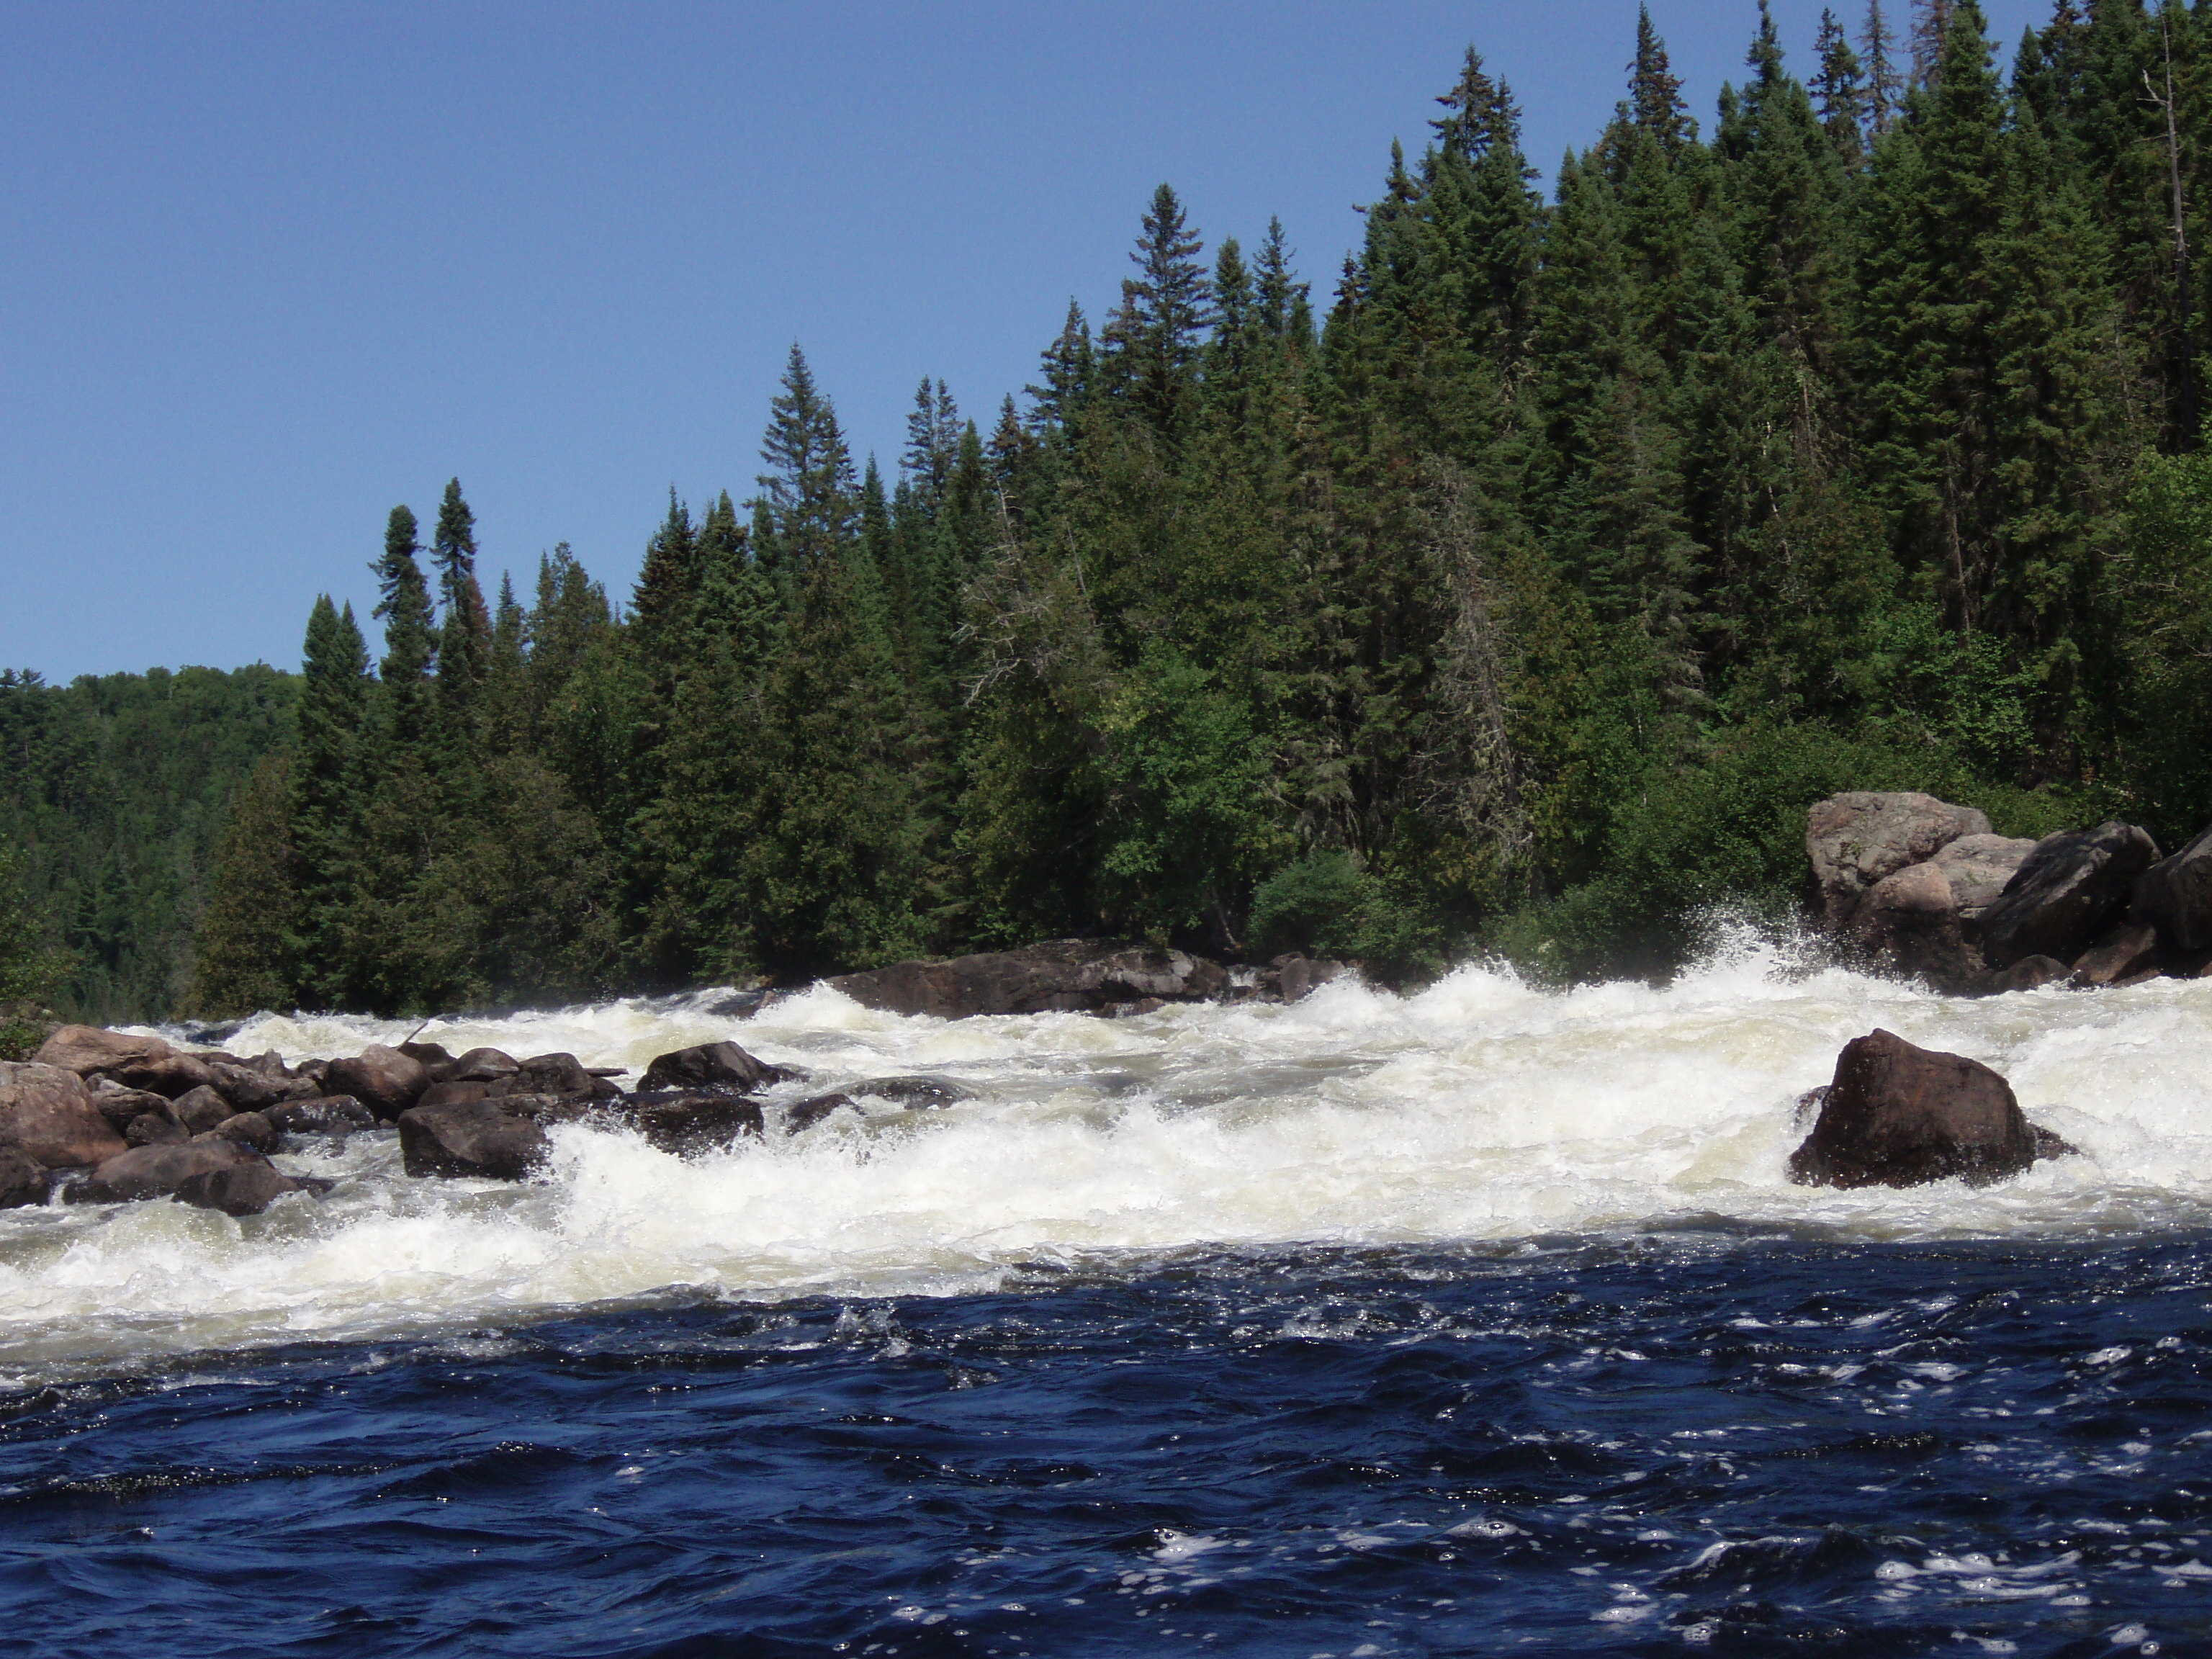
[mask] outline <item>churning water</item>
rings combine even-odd
[[[284,1158],[338,1188],[241,1222],[165,1203],[0,1214],[0,1650],[668,1655],[1742,1653],[2212,1654],[2212,981],[1958,1002],[1825,968],[1745,936],[1664,990],[1626,983],[1556,994],[1475,967],[1408,998],[1340,982],[1297,1006],[1185,1006],[1127,1021],[1050,1015],[947,1023],[874,1013],[819,988],[743,1021],[707,1014],[712,997],[432,1024],[425,1038],[637,1068],[659,1052],[721,1036],[812,1074],[791,1097],[901,1073],[954,1078],[976,1097],[943,1111],[846,1115],[687,1164],[605,1129],[562,1127],[545,1178],[523,1186],[405,1179],[387,1136]],[[2032,1116],[2084,1150],[2002,1187],[1840,1194],[1791,1188],[1792,1102],[1875,1025],[1996,1065]],[[265,1017],[227,1043],[303,1060],[406,1035],[377,1021]]]

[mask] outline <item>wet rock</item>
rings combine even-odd
[[[2159,859],[2155,844],[2142,829],[2110,821],[2093,830],[2066,832],[2043,839],[2026,859],[1981,921],[1984,956],[1990,968],[2000,970],[2029,956],[2045,955],[2069,962],[2079,957],[2126,909],[2136,879]]]
[[[490,1047],[479,1047],[465,1052],[438,1069],[437,1080],[445,1083],[481,1083],[489,1085],[515,1075],[521,1063],[504,1052]]]
[[[52,1035],[33,1056],[33,1063],[58,1066],[82,1076],[112,1069],[132,1060],[166,1056],[174,1052],[171,1045],[161,1037],[135,1036],[82,1025],[64,1025]]]
[[[321,1080],[326,1094],[349,1096],[363,1103],[382,1120],[394,1121],[416,1103],[432,1082],[427,1068],[418,1060],[386,1045],[372,1045],[357,1056],[331,1060]]]
[[[404,1170],[410,1176],[477,1177],[515,1181],[525,1178],[543,1166],[550,1154],[550,1144],[542,1125],[527,1116],[504,1109],[497,1102],[413,1108],[399,1115],[398,1123]]]
[[[23,1207],[43,1205],[50,1195],[53,1177],[51,1170],[18,1147],[0,1143],[0,1208]]]
[[[911,1109],[939,1109],[976,1097],[976,1091],[951,1079],[916,1075],[874,1079],[849,1085],[845,1093],[855,1097],[890,1100]]]
[[[733,992],[705,1006],[701,1012],[711,1018],[745,1018],[756,1014],[773,1000],[775,993],[765,988]]]
[[[787,1133],[795,1134],[807,1130],[841,1110],[861,1111],[857,1103],[846,1094],[834,1092],[809,1097],[787,1105],[783,1109],[783,1123]]]
[[[164,1097],[144,1091],[131,1090],[106,1078],[95,1077],[88,1083],[88,1094],[94,1106],[118,1133],[124,1133],[131,1123],[145,1115],[173,1116],[171,1103]]]
[[[258,1111],[237,1114],[223,1121],[210,1133],[224,1137],[264,1154],[276,1151],[283,1142],[283,1135],[267,1115]]]
[[[39,1062],[0,1062],[0,1143],[10,1144],[47,1169],[91,1167],[126,1150],[125,1141],[97,1108],[80,1074],[72,1070]]]
[[[202,1056],[179,1052],[128,1060],[104,1073],[130,1087],[155,1093],[173,1100],[198,1088],[214,1088],[220,1079],[212,1064]]]
[[[2172,855],[2152,866],[2137,880],[2131,894],[2130,919],[2154,927],[2171,949],[2188,953],[2212,950],[2212,828],[2206,829]]]
[[[368,1107],[351,1097],[339,1096],[280,1104],[264,1114],[279,1132],[285,1134],[319,1133],[340,1137],[376,1127],[378,1119]]]
[[[1010,951],[976,954],[941,962],[908,962],[823,981],[866,1006],[905,1014],[946,1018],[1054,1012],[1097,1012],[1112,1005],[1158,998],[1176,1002],[1213,999],[1229,988],[1229,975],[1218,964],[1177,950],[1065,939]]]
[[[1284,1003],[1297,1003],[1322,987],[1352,971],[1344,963],[1292,954],[1276,958],[1271,965],[1275,973],[1279,991]]]
[[[459,1081],[433,1083],[417,1100],[416,1104],[422,1106],[471,1103],[490,1098],[494,1090],[493,1083],[483,1081]]]
[[[519,1095],[540,1095],[562,1098],[614,1098],[622,1091],[582,1065],[572,1053],[556,1053],[532,1057],[519,1062],[513,1074],[491,1085],[492,1098]]]
[[[216,1080],[213,1086],[235,1111],[261,1110],[290,1097],[292,1085],[289,1077],[273,1078],[257,1066],[225,1061],[210,1061]]]
[[[2032,990],[2067,979],[2071,971],[2067,964],[2050,957],[2034,956],[2024,958],[2001,972],[1990,976],[1984,988],[1994,994]]]
[[[2145,974],[2152,967],[2160,945],[2157,930],[2145,922],[2124,922],[2111,930],[2075,963],[2070,982],[2081,988],[2106,988]]]
[[[1847,936],[1880,971],[1924,978],[1945,989],[1962,989],[1974,983],[1984,973],[1979,956],[1967,943],[1959,899],[1947,871],[1934,860],[1911,865],[1882,878],[1863,896],[1848,925]]]
[[[658,1056],[648,1066],[641,1082],[641,1092],[716,1090],[744,1094],[784,1079],[789,1074],[786,1070],[761,1061],[732,1041],[696,1046]]]
[[[1822,921],[1830,929],[1841,930],[1852,921],[1864,896],[1885,877],[1927,860],[1961,836],[1990,835],[1990,826],[1984,814],[1917,793],[1850,792],[1824,799],[1809,809],[1806,843],[1815,897]]]
[[[2002,1076],[1967,1057],[1921,1048],[1886,1030],[1879,1030],[1845,1046],[1814,1129],[1790,1159],[1790,1176],[1802,1184],[1854,1188],[1874,1186],[1908,1187],[1956,1176],[1981,1186],[2014,1176],[2031,1167],[2039,1153],[2038,1138]]]
[[[315,1178],[284,1176],[265,1162],[235,1164],[191,1176],[178,1184],[174,1195],[181,1201],[240,1218],[262,1213],[279,1198],[293,1193],[306,1193],[319,1196],[329,1191],[332,1183]]]
[[[626,1097],[613,1109],[622,1122],[636,1130],[654,1148],[678,1156],[694,1156],[724,1148],[742,1136],[760,1136],[763,1128],[763,1111],[760,1102],[720,1091],[653,1091]]]
[[[193,1139],[193,1133],[170,1111],[146,1113],[132,1120],[124,1130],[123,1138],[131,1147],[185,1143]]]
[[[396,1045],[398,1051],[422,1065],[435,1076],[442,1076],[454,1060],[454,1056],[440,1043],[410,1041]]]
[[[315,1191],[319,1184],[283,1176],[258,1152],[217,1134],[181,1145],[151,1146],[130,1150],[100,1164],[89,1176],[68,1187],[64,1195],[71,1203],[137,1201],[167,1196],[234,1215],[257,1213],[276,1198],[293,1191]],[[216,1179],[226,1171],[258,1170],[258,1175]]]
[[[228,1100],[212,1086],[201,1086],[188,1091],[171,1103],[176,1119],[194,1134],[214,1129],[234,1114],[234,1109]]]

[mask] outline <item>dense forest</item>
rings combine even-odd
[[[1358,248],[1316,297],[1279,228],[1207,248],[1167,185],[1148,204],[1118,301],[1095,327],[1074,305],[1025,392],[978,424],[925,381],[893,474],[856,458],[797,348],[771,407],[753,489],[669,509],[619,604],[562,547],[541,560],[533,592],[481,591],[474,519],[456,482],[426,527],[404,507],[386,525],[374,617],[317,604],[290,728],[238,789],[200,919],[188,1006],[209,1015],[289,1005],[414,1011],[818,972],[1074,933],[1148,936],[1237,957],[1310,948],[1408,976],[1485,949],[1547,975],[1664,969],[1717,901],[1778,912],[1794,902],[1806,803],[1839,787],[1924,787],[1983,805],[2014,834],[2123,812],[2172,838],[2212,815],[2212,464],[2199,453],[2203,308],[2190,254],[2212,228],[2212,5],[2064,0],[2002,67],[1974,0],[1921,0],[1905,15],[1828,16],[1796,72],[1762,3],[1743,74],[1707,126],[1693,118],[1647,15],[1613,119],[1538,193],[1510,88],[1470,49],[1414,154],[1394,144]],[[79,908],[109,904],[127,880],[77,872]]]

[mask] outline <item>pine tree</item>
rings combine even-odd
[[[1671,161],[1696,137],[1695,124],[1687,115],[1680,79],[1672,73],[1668,53],[1652,23],[1647,6],[1639,5],[1635,57],[1631,64],[1630,111],[1635,128],[1655,139]]]
[[[298,871],[290,885],[299,905],[300,990],[316,1007],[341,1008],[350,1002],[356,979],[348,945],[363,850],[363,813],[371,733],[368,653],[349,605],[340,610],[324,594],[312,610],[307,631],[295,756],[290,772],[289,839]]]
[[[1142,235],[1130,257],[1139,276],[1122,281],[1121,302],[1107,325],[1104,338],[1106,361],[1131,407],[1159,437],[1172,441],[1181,428],[1194,386],[1194,370],[1201,339],[1211,319],[1211,295],[1199,256],[1203,243],[1187,225],[1181,202],[1170,185],[1160,185],[1142,219]]]
[[[1902,106],[1903,84],[1895,66],[1896,41],[1879,0],[1869,0],[1861,40],[1861,50],[1866,70],[1867,121],[1870,137],[1877,139],[1889,131]]]
[[[436,573],[442,617],[438,641],[436,681],[449,753],[457,755],[467,744],[475,716],[474,706],[486,672],[490,629],[489,618],[476,573],[477,549],[473,517],[456,478],[448,482],[442,499],[431,553]]]
[[[1846,168],[1856,170],[1864,157],[1868,94],[1860,63],[1840,22],[1829,9],[1823,9],[1816,47],[1820,69],[1812,88],[1823,129],[1837,156]]]
[[[417,556],[421,551],[415,514],[403,504],[392,509],[387,523],[384,556],[373,568],[379,581],[380,599],[373,615],[385,622],[385,652],[380,665],[389,742],[404,749],[422,743],[428,727],[430,678],[437,653],[434,606]]]
[[[759,453],[769,470],[759,475],[753,545],[777,582],[795,592],[812,571],[836,554],[854,530],[855,480],[850,455],[830,401],[819,392],[801,349],[793,344]]]

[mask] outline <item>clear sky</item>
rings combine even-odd
[[[295,664],[308,605],[325,589],[367,612],[386,513],[404,501],[428,520],[446,478],[458,474],[477,513],[488,589],[510,567],[526,592],[538,552],[563,539],[622,595],[672,486],[692,503],[751,489],[759,434],[790,343],[801,342],[858,450],[894,465],[915,382],[939,375],[981,423],[1028,380],[1073,295],[1098,320],[1112,302],[1152,187],[1173,182],[1209,244],[1281,217],[1317,297],[1325,296],[1399,135],[1416,151],[1470,40],[1516,90],[1539,166],[1593,138],[1622,90],[1637,0],[972,3],[113,3],[13,0],[0,27],[0,664],[69,676],[166,665]],[[1755,0],[1650,0],[1702,122],[1723,79],[1740,78]],[[1807,73],[1820,0],[1774,0],[1794,68]],[[1984,0],[2003,58],[2046,0]]]

